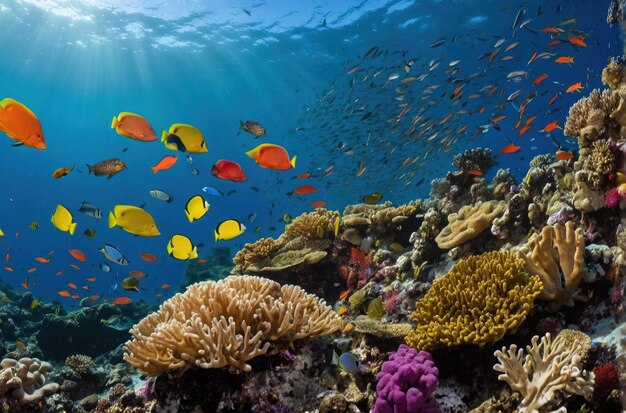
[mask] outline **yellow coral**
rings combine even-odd
[[[481,346],[498,341],[509,331],[515,330],[523,321],[533,307],[533,300],[541,293],[542,286],[538,276],[528,276],[524,269],[524,261],[509,251],[498,251],[470,257],[460,261],[444,276],[434,281],[431,288],[425,296],[417,302],[416,309],[411,315],[411,320],[415,322],[417,328],[406,336],[406,343],[419,350],[430,350],[446,346],[450,347],[465,344],[471,344]]]
[[[583,164],[585,169],[596,173],[602,176],[614,172],[616,159],[614,152],[611,149],[607,140],[602,139],[592,142],[591,151],[588,157],[585,158]]]
[[[285,227],[284,236],[288,238],[303,237],[311,239],[320,238],[334,238],[336,221],[340,218],[339,212],[319,208],[312,212],[303,214],[295,218],[292,223]]]
[[[491,226],[493,220],[505,211],[506,207],[506,202],[493,200],[488,202],[479,202],[475,204],[462,207],[459,211],[448,216],[448,224],[439,234],[435,239],[440,249],[451,249],[462,244],[475,237]]]
[[[564,225],[558,224],[551,226],[545,226],[539,235],[535,234],[530,238],[526,246],[520,250],[520,256],[525,260],[527,271],[531,274],[539,276],[543,284],[543,289],[538,299],[550,301],[551,310],[558,310],[563,304],[573,306],[573,295],[578,286],[583,273],[585,245],[582,228],[577,228],[571,220]]]
[[[622,86],[625,78],[626,72],[626,67],[619,63],[615,58],[611,58],[608,65],[603,69],[602,74],[602,82],[610,88],[614,90],[620,89],[620,86]]]
[[[324,301],[296,286],[290,285],[282,286],[273,281],[259,277],[247,276],[231,276],[217,282],[207,281],[191,285],[184,293],[180,293],[163,303],[157,311],[149,315],[131,329],[132,340],[125,344],[124,360],[146,375],[154,375],[169,369],[184,369],[194,366],[205,368],[219,368],[229,365],[244,371],[251,371],[247,361],[268,351],[271,342],[280,341],[287,342],[326,335],[338,330],[341,325],[341,319]]]
[[[246,271],[246,269],[252,265],[258,265],[265,260],[269,260],[270,256],[284,245],[284,238],[281,237],[277,240],[270,238],[262,238],[253,243],[246,243],[241,250],[237,252],[233,259],[233,262],[235,266],[233,272],[240,274]]]
[[[620,103],[620,97],[617,92],[610,90],[602,90],[594,89],[588,97],[582,98],[571,107],[565,124],[564,133],[566,136],[578,137],[578,143],[581,148],[589,147],[599,136],[608,130],[610,123],[610,116],[618,107]]]

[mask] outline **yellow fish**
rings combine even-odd
[[[223,221],[217,225],[214,234],[215,241],[222,240],[228,240],[236,237],[242,234],[247,228],[241,222],[234,219],[229,219],[224,221]]]
[[[185,207],[185,214],[190,223],[201,218],[206,214],[210,207],[210,204],[199,195],[195,195],[188,200]]]
[[[196,128],[190,125],[184,124],[174,124],[169,128],[169,132],[164,130],[162,131],[161,142],[163,142],[168,149],[176,151],[177,150],[192,153],[204,153],[208,152],[205,139],[200,131]]]
[[[5,235],[3,231],[0,229],[0,236],[4,236]]]
[[[198,247],[194,246],[189,238],[183,235],[176,234],[172,236],[172,237],[166,247],[168,254],[172,257],[179,260],[183,260],[194,259],[198,257],[197,248]]]
[[[156,225],[154,218],[146,211],[141,208],[129,205],[116,205],[113,211],[110,211],[108,217],[108,226],[111,228],[118,226],[127,232],[135,235],[146,236],[158,236],[160,233]]]
[[[137,292],[139,291],[138,287],[139,287],[140,280],[138,278],[134,277],[131,276],[124,279],[121,283],[122,286],[124,290],[132,290]]]
[[[77,224],[73,221],[73,217],[70,211],[64,206],[59,204],[56,208],[55,212],[52,216],[51,221],[56,228],[62,231],[71,233],[69,235],[73,235],[76,229]]]

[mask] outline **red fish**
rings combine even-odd
[[[157,262],[158,260],[158,258],[153,254],[145,252],[141,253],[140,254],[140,258],[145,261],[148,262]]]
[[[213,165],[210,173],[219,178],[236,182],[241,182],[247,180],[247,177],[239,164],[233,161],[227,160],[219,160]]]
[[[70,297],[71,294],[66,290],[60,290],[62,291],[58,291],[58,295],[62,296],[63,297]]]
[[[567,160],[571,159],[575,156],[572,152],[560,150],[558,150],[555,155],[556,160]]]
[[[89,282],[94,282],[96,281],[96,277],[89,277],[91,278],[87,278],[85,279]]]
[[[78,271],[80,271],[80,269],[77,265],[73,264],[69,264],[68,266]]]
[[[176,162],[178,158],[174,155],[167,155],[162,158],[155,166],[150,167],[152,170],[154,174],[162,170],[166,170],[172,167]]]
[[[539,52],[535,51],[529,60],[527,64],[528,65],[533,62],[536,58],[538,54],[538,53]]]
[[[560,130],[560,127],[558,125],[558,120],[554,120],[545,126],[540,132],[545,133],[549,133],[553,131],[554,129],[559,128]]]
[[[549,41],[548,46],[553,47],[558,45],[564,42],[561,40],[554,40],[550,42]]]
[[[346,299],[349,295],[351,291],[352,290],[345,290],[340,294],[339,299],[341,300]]]
[[[32,273],[37,271],[37,268],[34,267],[27,270],[28,273]]]
[[[542,81],[549,77],[550,76],[544,73],[538,76],[533,80],[532,85],[535,86],[539,85]]]
[[[515,145],[512,143],[510,143],[502,149],[499,153],[502,154],[511,154],[517,152],[522,147],[520,146]]]
[[[557,99],[560,94],[558,91],[550,100],[548,103],[548,105],[552,105]]]
[[[319,189],[311,185],[303,185],[290,192],[289,195],[305,195],[317,192],[319,192]]]
[[[572,44],[581,47],[587,47],[587,45],[584,41],[584,37],[582,36],[568,36],[568,41]]]
[[[70,282],[67,284],[69,288],[76,290],[77,288],[76,284]]]
[[[295,178],[300,179],[306,179],[310,177],[312,175],[308,172],[304,172],[306,173],[303,173],[295,177]]]
[[[579,91],[584,88],[581,82],[578,82],[574,84],[567,88],[566,93],[571,93],[577,91]]]
[[[131,298],[124,296],[123,297],[119,297],[113,300],[113,304],[120,305],[124,305],[129,304],[132,302]]]
[[[170,287],[170,285],[168,284],[162,284],[161,287],[161,289],[169,289]]]
[[[34,259],[38,262],[43,263],[49,263],[50,261],[50,259],[42,257],[37,257]]]
[[[327,202],[321,201],[316,201],[311,203],[310,202],[310,206],[314,208],[319,208],[323,207],[327,205]]]
[[[563,29],[561,29],[554,27],[546,27],[546,28],[538,30],[539,31],[545,33],[553,34],[557,34],[561,31],[563,31]]]
[[[531,129],[531,125],[527,124],[526,123],[519,131],[519,132],[518,136],[520,137],[524,135],[527,131]]]
[[[4,132],[12,139],[18,142],[14,146],[24,145],[38,149],[45,149],[46,145],[41,125],[34,113],[27,107],[21,103],[11,98],[6,98],[0,101],[0,131]]]
[[[482,176],[483,174],[480,170],[474,169],[470,169],[472,170],[466,170],[465,173],[475,176]]]
[[[562,56],[555,59],[555,63],[566,64],[574,63],[574,58],[570,56]]]
[[[139,278],[143,278],[147,275],[142,272],[138,270],[130,270],[128,274],[133,277]]]
[[[295,167],[296,161],[296,156],[290,159],[287,150],[281,146],[272,144],[262,144],[245,153],[251,158],[254,159],[259,166],[266,168],[284,171]]]
[[[29,281],[28,277],[24,280],[25,281],[19,284],[25,289],[28,289],[29,287]]]
[[[87,259],[86,255],[80,250],[76,249],[71,249],[67,251],[70,253],[69,254],[75,259],[81,262],[85,262]]]

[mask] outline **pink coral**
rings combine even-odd
[[[617,206],[621,200],[622,199],[624,198],[624,195],[620,194],[617,187],[615,187],[611,189],[606,193],[604,201],[605,207],[610,208]]]
[[[383,292],[383,305],[384,309],[387,314],[393,314],[397,306],[401,303],[404,298],[402,294],[397,291],[399,290],[395,289],[389,291]]]

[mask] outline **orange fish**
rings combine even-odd
[[[259,166],[266,168],[284,171],[293,168],[295,168],[297,155],[290,159],[287,150],[281,146],[273,144],[269,144],[261,144],[246,153],[250,158],[254,159]]]
[[[128,304],[132,302],[131,298],[124,296],[114,299],[112,302],[117,305],[124,305]]]
[[[77,265],[73,264],[69,264],[68,266],[78,271],[80,271],[80,269]]]
[[[12,272],[14,271],[13,268],[9,267],[4,267],[4,270],[8,272]]]
[[[197,262],[200,263],[206,263],[207,261],[206,259],[202,258],[200,259],[198,259]]]
[[[566,93],[571,93],[575,91],[579,91],[584,88],[581,82],[578,82],[574,84],[567,88]]]
[[[319,208],[323,207],[327,205],[327,202],[321,201],[316,201],[311,203],[310,202],[310,206],[314,208]]]
[[[523,126],[519,131],[518,137],[520,137],[524,135],[527,131],[531,129],[532,126],[527,124]]]
[[[32,273],[37,271],[37,268],[33,267],[34,268],[30,268],[26,271],[29,273]]]
[[[572,44],[581,47],[587,47],[587,45],[584,41],[584,37],[582,36],[568,36],[568,41]]]
[[[548,105],[552,105],[556,100],[560,94],[558,91],[550,100],[548,103]]]
[[[346,299],[350,294],[351,290],[345,290],[339,295],[339,299],[342,300]]]
[[[77,287],[76,284],[70,282],[67,284],[69,288],[74,289],[74,290],[78,288]]]
[[[452,114],[450,114],[445,117],[445,118],[441,120],[439,124],[442,125],[446,123],[452,118]]]
[[[343,315],[348,312],[349,308],[350,307],[341,307],[337,312],[337,314],[341,316],[342,315]]]
[[[10,254],[7,253],[5,257],[5,263],[8,263],[10,259]]]
[[[546,27],[546,28],[538,30],[539,31],[545,33],[554,34],[558,34],[560,30],[562,31],[562,29],[561,29],[554,27]]]
[[[161,289],[169,289],[170,287],[170,285],[168,284],[162,284],[161,287]]]
[[[86,286],[81,286],[82,289],[86,291],[89,291],[89,286],[85,285]]]
[[[158,258],[153,254],[145,252],[141,253],[140,254],[140,258],[145,261],[148,262],[157,262],[158,260]]]
[[[533,80],[532,85],[535,86],[539,85],[542,81],[549,77],[550,76],[544,73],[538,76]]]
[[[472,169],[470,170],[463,171],[466,173],[475,176],[482,176],[483,174],[480,170]]]
[[[19,284],[25,289],[28,289],[29,287],[29,281],[28,277],[24,280],[25,281]]]
[[[94,282],[96,281],[96,277],[93,277],[85,279],[89,282]]]
[[[5,296],[5,297],[2,298],[2,302],[6,302],[5,303],[10,301],[10,300],[9,298]]]
[[[505,115],[504,115],[502,115],[491,119],[492,123],[497,123],[507,118],[506,117]]]
[[[531,65],[529,64],[532,63],[536,58],[538,54],[538,53],[539,52],[535,51],[528,62],[527,65]]]
[[[527,125],[531,124],[536,118],[536,116],[531,116],[533,117],[528,118],[525,123]]]
[[[312,175],[308,172],[306,172],[296,176],[295,178],[300,179],[305,179],[310,177]]]
[[[148,142],[157,140],[158,138],[149,122],[143,117],[133,113],[125,112],[121,112],[118,116],[114,116],[110,127],[115,129],[119,135],[131,138],[139,141]]]
[[[517,146],[512,143],[510,143],[502,149],[499,153],[502,154],[511,154],[517,152],[521,147],[522,146]]]
[[[235,182],[241,182],[247,180],[247,177],[239,164],[233,161],[223,159],[218,161],[212,166],[211,170],[211,174],[221,179],[229,180]]]
[[[572,159],[575,155],[571,152],[562,150],[558,150],[555,155],[556,160],[567,160]]]
[[[358,177],[362,176],[365,172],[366,171],[366,167],[364,166],[357,172],[356,176]]]
[[[76,299],[80,298],[80,296],[76,294],[72,295],[71,296],[72,299]]]
[[[89,297],[91,298],[90,299],[94,301],[98,300],[100,297],[100,295],[93,295]]]
[[[344,327],[343,332],[344,333],[348,333],[352,331],[354,329],[355,325],[354,323],[350,322]]]
[[[289,195],[305,195],[317,192],[319,192],[319,189],[311,185],[303,185],[290,192]]]
[[[72,257],[81,262],[85,262],[87,259],[86,255],[80,250],[76,249],[72,249],[68,250],[69,253]]]
[[[574,58],[570,56],[562,56],[555,59],[555,63],[566,64],[574,63]]]
[[[35,261],[42,263],[49,263],[50,261],[50,259],[42,257],[37,257],[36,256]]]
[[[45,149],[46,145],[41,125],[34,113],[27,107],[21,103],[11,98],[6,98],[0,101],[0,131],[4,132],[12,139],[18,142],[12,146],[24,145],[38,149]]]
[[[561,40],[554,40],[550,42],[549,41],[548,46],[553,47],[558,45],[564,42]]]
[[[178,158],[177,156],[173,155],[166,155],[154,166],[150,167],[155,175],[157,172],[171,168],[176,162]]]
[[[26,345],[24,342],[20,341],[16,341],[15,344],[15,346],[19,348],[23,348],[27,346]]]
[[[549,133],[555,129],[557,128],[561,129],[558,125],[558,120],[554,120],[545,126],[540,132],[545,133]]]
[[[132,276],[138,278],[143,278],[146,276],[143,272],[136,270],[132,270],[128,272],[129,276]]]

